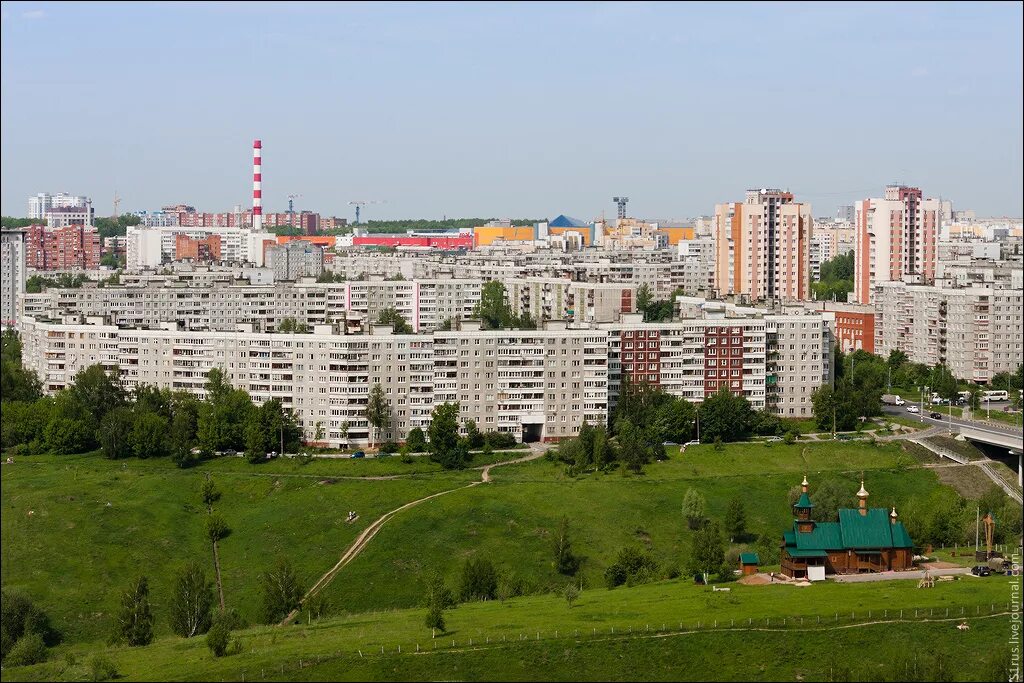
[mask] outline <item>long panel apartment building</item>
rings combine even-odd
[[[886,282],[875,285],[873,297],[875,304],[875,352],[885,357],[893,350],[901,350],[914,362],[930,365],[946,364],[955,377],[969,381],[987,384],[996,373],[1016,371],[1024,352],[1024,290],[986,287],[947,288],[898,282]]]

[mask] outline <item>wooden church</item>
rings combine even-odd
[[[839,522],[817,522],[811,519],[813,505],[808,493],[808,481],[804,476],[801,495],[793,507],[794,517],[793,528],[784,532],[781,556],[781,572],[793,578],[808,578],[822,572],[811,568],[824,567],[824,574],[845,574],[908,570],[913,568],[913,544],[894,507],[889,513],[883,508],[867,508],[868,493],[862,480],[858,494],[859,504],[858,509],[839,509]]]

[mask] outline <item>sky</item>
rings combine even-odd
[[[251,204],[251,141],[262,138],[264,212],[284,211],[288,194],[300,194],[295,207],[352,218],[351,200],[379,201],[363,210],[363,219],[470,217],[552,218],[561,213],[587,220],[616,213],[612,196],[628,195],[630,216],[680,219],[713,213],[716,202],[741,201],[746,188],[777,187],[791,190],[819,216],[833,215],[837,206],[881,194],[885,185],[897,180],[986,216],[1023,216],[1022,7],[1020,3],[741,4],[595,3],[88,3],[4,2],[0,11],[0,208],[4,215],[25,215],[30,194],[61,191],[92,196],[98,215],[110,215],[115,189],[125,212],[184,202],[210,212]]]

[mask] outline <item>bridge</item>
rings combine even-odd
[[[960,434],[966,439],[977,441],[1014,450],[1024,450],[1024,436],[1021,432],[970,425],[961,423],[958,425]]]

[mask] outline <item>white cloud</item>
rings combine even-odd
[[[39,9],[37,10],[33,10],[22,12],[21,17],[28,20],[36,20],[45,18],[46,14],[44,10]]]

